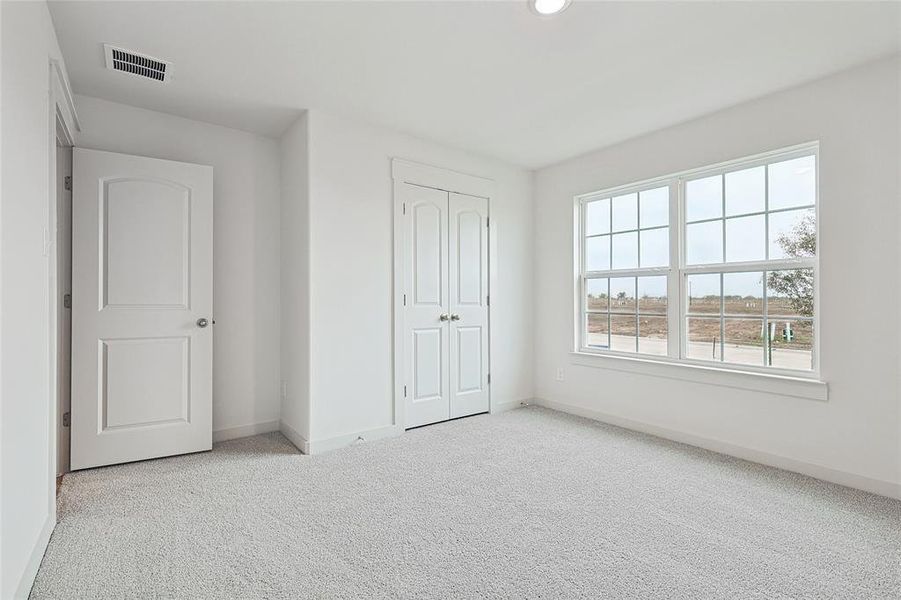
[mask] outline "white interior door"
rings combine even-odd
[[[405,219],[404,286],[405,317],[404,321],[405,427],[409,428],[488,411],[489,407],[488,378],[488,259],[487,200],[405,183],[399,186]]]
[[[212,167],[76,148],[73,154],[73,225],[71,467],[76,469],[211,449],[212,439],[211,408],[212,380],[212,265]]]
[[[488,372],[488,199],[453,193],[449,193],[449,245],[451,258],[449,262],[450,319],[450,419],[489,411]]]
[[[405,333],[406,411],[405,424],[407,428],[449,419],[449,383],[448,379],[449,343],[448,333],[449,313],[447,230],[448,192],[403,183],[401,191],[404,197],[406,222],[406,304]]]

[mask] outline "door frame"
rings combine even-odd
[[[492,200],[495,196],[496,184],[490,179],[394,157],[391,161],[394,217],[393,230],[393,311],[394,322],[392,347],[394,389],[393,398],[393,427],[401,434],[405,429],[405,376],[404,369],[406,356],[404,295],[408,284],[405,280],[404,260],[407,249],[406,240],[404,201],[400,186],[408,184],[487,199],[488,207],[488,323],[489,413],[495,412],[495,402],[491,384],[493,365],[494,328],[493,307],[497,301],[491,298],[497,291],[496,278],[497,251],[496,240],[497,223],[491,212]]]
[[[48,353],[49,373],[49,454],[50,460],[49,495],[50,513],[55,524],[56,505],[55,498],[57,477],[60,473],[58,440],[63,426],[60,409],[61,400],[58,377],[61,355],[58,345],[59,283],[62,275],[57,258],[58,222],[58,203],[59,175],[57,171],[57,153],[61,150],[71,153],[76,141],[76,135],[81,129],[70,85],[61,60],[49,58],[49,98],[48,123],[49,173],[48,216],[44,251],[48,258],[48,313],[49,335]]]

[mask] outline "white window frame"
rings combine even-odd
[[[763,375],[794,380],[820,380],[819,347],[820,343],[819,208],[819,142],[811,142],[620,186],[577,195],[574,199],[574,329],[573,348],[576,355],[584,357],[589,355],[629,359],[633,364],[654,363],[694,367],[701,371],[723,371]],[[722,174],[811,155],[815,157],[816,170],[814,211],[817,237],[816,257],[796,259],[792,258],[697,265],[686,265],[685,237],[687,224],[684,193],[687,181]],[[687,275],[811,268],[814,276],[814,298],[812,362],[812,370],[799,370],[687,358],[687,307],[685,283]],[[585,207],[589,201],[663,187],[670,187],[669,253],[670,267],[618,270],[610,270],[590,272],[582,270],[585,263]],[[667,356],[589,347],[585,342],[585,324],[588,312],[586,304],[586,281],[590,278],[637,277],[654,275],[667,275]],[[769,189],[765,184],[766,202],[763,211],[747,215],[767,214]],[[763,323],[767,324],[766,301],[766,285],[764,281],[764,302]],[[769,220],[765,218],[766,240],[769,245]],[[725,212],[719,219],[725,220]]]

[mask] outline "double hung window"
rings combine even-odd
[[[807,145],[577,197],[576,215],[579,312],[577,323],[578,350],[583,352],[640,355],[681,362],[717,363],[746,370],[816,371],[817,181],[817,145]]]

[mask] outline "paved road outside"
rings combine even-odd
[[[811,352],[807,350],[796,350],[779,348],[772,351],[772,366],[786,369],[811,370]],[[764,365],[764,352],[762,346],[725,344],[725,362],[760,366]],[[688,358],[720,362],[719,343],[715,349],[713,343],[688,342]],[[639,338],[639,351],[644,354],[665,356],[667,352],[667,340],[660,338]],[[611,335],[610,345],[612,350],[635,352],[635,337],[631,336]],[[588,344],[600,348],[606,348],[607,341],[606,334],[588,333]]]

